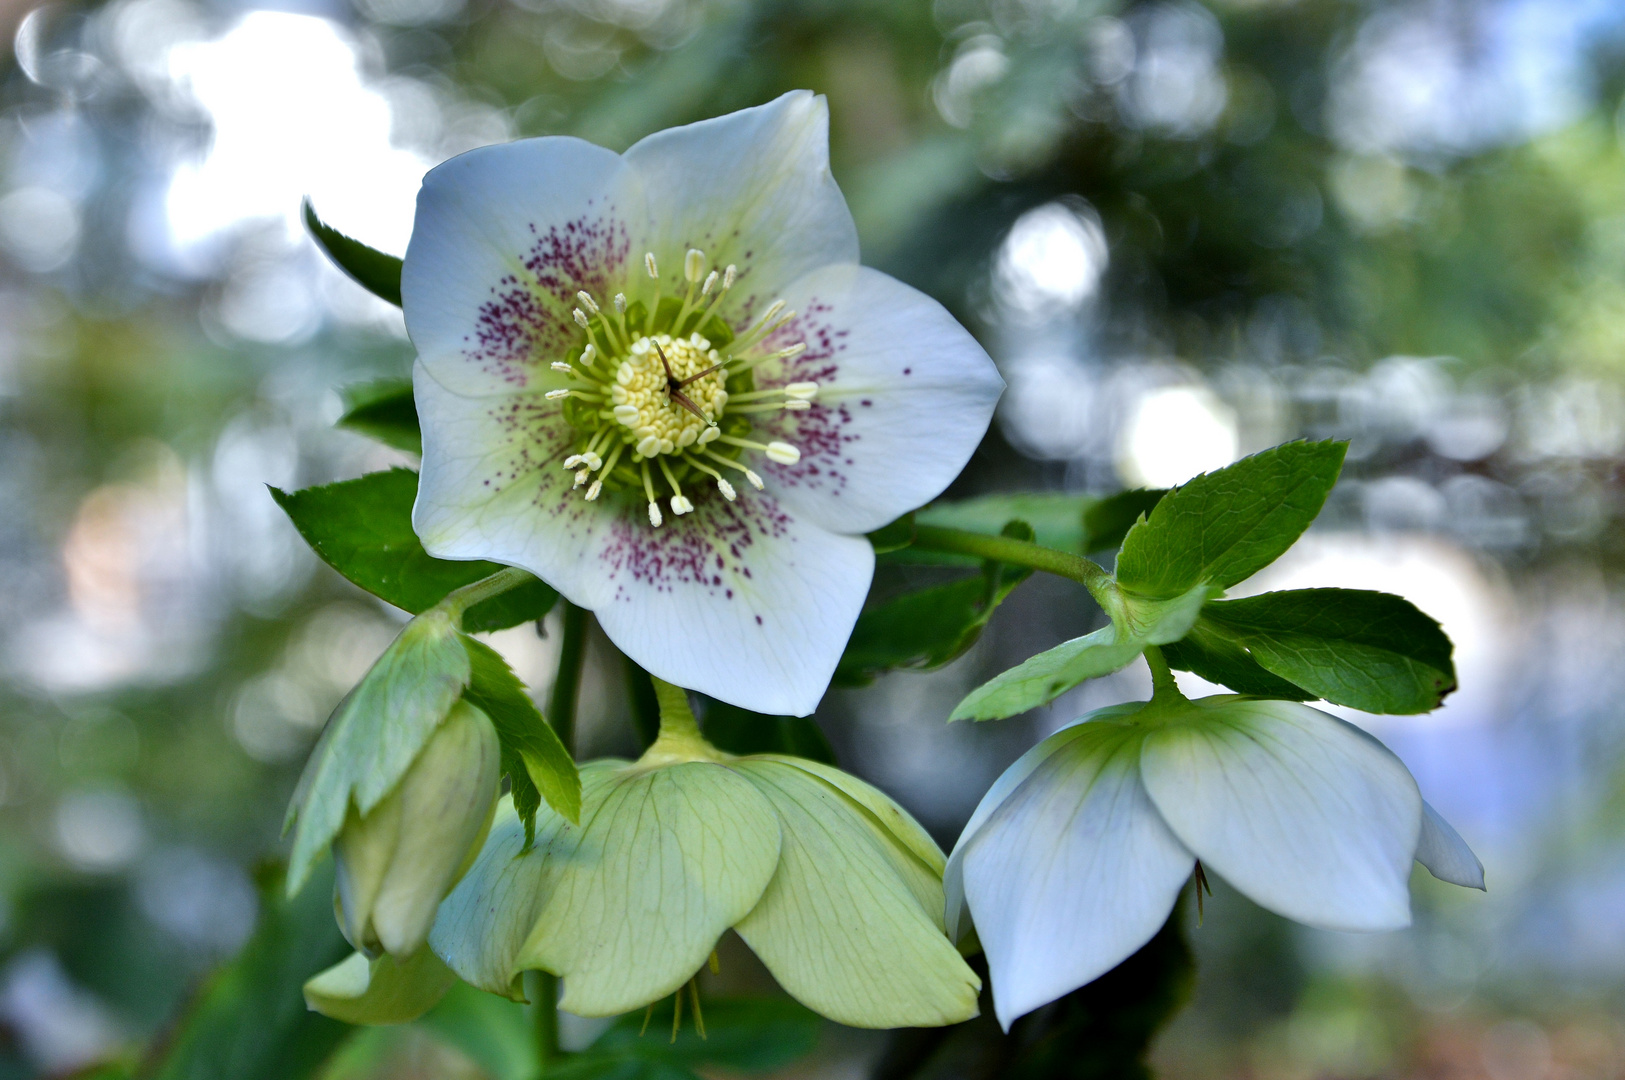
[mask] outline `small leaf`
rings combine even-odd
[[[578,769],[557,735],[525,691],[524,686],[498,652],[465,634],[462,639],[469,655],[472,677],[464,697],[491,717],[502,745],[508,773],[515,786],[515,809],[525,818],[525,810],[519,805],[518,786],[526,778],[554,811],[573,824],[579,824],[581,808],[581,784]],[[527,834],[534,829],[535,805],[528,811]],[[523,771],[512,767],[510,754],[519,756]]]
[[[1189,634],[1179,641],[1163,645],[1164,657],[1172,668],[1192,672],[1211,682],[1227,687],[1237,693],[1288,700],[1308,700],[1317,696],[1263,668],[1237,641],[1200,617]]]
[[[335,426],[355,431],[398,449],[422,455],[422,440],[411,380],[407,379],[384,379],[345,387],[341,392],[346,410]]]
[[[1032,574],[1030,570],[988,563],[981,575],[909,593],[864,611],[859,618],[832,681],[839,686],[862,686],[884,671],[902,668],[929,670],[941,666],[960,656],[975,643],[994,611],[1022,581]],[[1004,534],[1030,540],[1033,530],[1021,521],[1006,524]]]
[[[402,305],[401,292],[402,260],[374,249],[342,233],[321,221],[315,212],[311,202],[307,197],[302,206],[304,221],[313,238],[333,262],[360,285],[378,297],[398,307]]]
[[[417,474],[402,468],[366,474],[357,479],[288,493],[271,487],[272,496],[290,517],[296,528],[321,558],[351,582],[385,600],[416,615],[436,604],[449,592],[504,569],[491,562],[438,560],[427,554],[412,527],[411,512],[417,489]],[[468,632],[494,631],[543,617],[556,601],[557,593],[537,580],[475,605],[464,614],[463,627]]]
[[[1201,475],[1162,498],[1149,515],[1128,531],[1117,561],[1117,578],[1125,588],[1147,596],[1174,597],[1201,583],[1230,588],[1284,554],[1316,517],[1339,474],[1346,449],[1345,442],[1291,442],[1249,457],[1214,473]]]
[[[833,765],[837,764],[833,748],[812,717],[773,716],[755,713],[721,701],[706,698],[702,724],[703,735],[717,748],[739,755],[770,753],[791,755]]]
[[[1328,701],[1374,713],[1421,713],[1435,708],[1456,686],[1451,643],[1439,624],[1402,597],[1380,592],[1337,589],[1309,589],[1267,593],[1248,598],[1210,603],[1203,613],[1203,621],[1244,647],[1260,666]]]
[[[1142,488],[1124,491],[1095,501],[1083,512],[1084,536],[1083,553],[1114,549],[1121,545],[1128,531],[1140,516],[1150,513],[1167,493],[1167,489],[1147,489]]]

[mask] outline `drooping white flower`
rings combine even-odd
[[[989,961],[996,1014],[1006,1029],[1014,1019],[1106,973],[1148,941],[1164,923],[1198,860],[1256,903],[1312,927],[1356,931],[1394,930],[1410,924],[1408,877],[1413,858],[1442,880],[1482,890],[1483,867],[1457,833],[1421,798],[1411,773],[1382,743],[1352,725],[1300,703],[1221,695],[1190,701],[1179,698],[1102,709],[1049,737],[1013,764],[984,796],[951,854],[944,880],[948,934],[958,938],[967,906]]]
[[[429,553],[441,558],[493,560],[528,569],[589,610],[623,651],[655,675],[762,712],[808,714],[821,696],[862,604],[872,575],[873,550],[861,536],[936,496],[958,473],[984,434],[1003,384],[985,353],[938,303],[859,262],[854,222],[828,169],[826,103],[809,92],[794,92],[766,105],[648,137],[621,155],[574,138],[535,138],[468,152],[426,176],[401,282],[406,324],[420,355],[414,382],[425,451],[414,524]]]

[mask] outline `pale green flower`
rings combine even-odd
[[[562,1009],[585,1016],[622,1014],[677,991],[700,970],[726,929],[735,929],[791,995],[832,1020],[859,1027],[929,1026],[958,1022],[975,1015],[980,982],[943,933],[942,852],[913,819],[877,789],[832,767],[782,755],[729,756],[701,739],[680,690],[661,683],[662,736],[638,762],[598,761],[582,767],[583,801],[579,828],[544,807],[537,815],[535,847],[525,852],[523,829],[506,801],[474,867],[442,905],[430,944],[459,977],[487,991],[518,997],[522,971],[537,968],[563,977]]]
[[[529,570],[596,615],[611,640],[652,674],[759,712],[809,714],[822,695],[867,595],[875,556],[863,535],[934,498],[955,478],[984,435],[1003,384],[987,354],[939,303],[860,263],[855,223],[828,167],[828,111],[823,99],[801,90],[759,107],[652,135],[621,154],[566,136],[477,148],[426,175],[400,282],[406,325],[419,356],[414,378],[424,455],[413,525],[432,556],[492,560]]]
[[[997,1016],[1005,1028],[1016,1018],[1109,971],[1152,937],[1165,921],[1197,860],[1260,905],[1313,927],[1353,931],[1395,930],[1410,923],[1408,879],[1413,858],[1443,881],[1483,889],[1483,867],[1457,833],[1423,800],[1407,768],[1374,737],[1328,714],[1295,702],[1222,695],[1190,701],[1174,696],[1102,709],[1047,738],[1012,765],[985,795],[956,845],[945,875],[948,932],[958,937],[966,905],[988,958]]]

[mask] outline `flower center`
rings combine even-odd
[[[766,343],[795,316],[778,300],[738,337],[716,311],[735,281],[736,268],[708,271],[703,253],[690,249],[683,264],[684,295],[662,298],[654,254],[645,255],[644,266],[657,284],[652,304],[628,303],[624,294],[615,294],[612,313],[583,291],[573,317],[584,333],[582,345],[550,367],[570,377],[572,386],[547,392],[547,398],[561,403],[567,420],[582,434],[563,463],[588,501],[596,501],[604,490],[642,490],[652,526],[661,526],[660,489],[669,489],[670,512],[680,516],[695,509],[682,487],[687,482],[711,483],[730,502],[738,496],[723,470],[741,473],[754,488],[762,489],[762,479],[741,460],[746,452],[757,451],[784,465],[800,459],[798,448],[783,441],[760,442],[750,439],[754,414],[811,409],[819,385],[806,381],[758,391],[753,370],[765,362],[788,359],[806,350],[804,342],[772,349]]]

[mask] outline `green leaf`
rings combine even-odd
[[[504,569],[493,562],[437,560],[427,554],[412,527],[411,512],[417,489],[417,474],[400,468],[371,473],[356,479],[288,493],[272,487],[270,491],[303,537],[323,560],[354,584],[415,615],[438,603],[447,593]],[[538,580],[474,605],[464,615],[463,628],[469,632],[496,630],[541,618],[557,600],[557,592]]]
[[[889,553],[908,548],[914,542],[914,514],[911,512],[872,532],[867,535],[877,555]]]
[[[548,1080],[607,1076],[647,1078],[692,1075],[692,1067],[720,1068],[750,1074],[768,1072],[785,1067],[814,1050],[822,1024],[815,1014],[786,997],[701,1001],[706,1034],[702,1039],[693,1021],[692,1000],[686,993],[681,1023],[675,1040],[671,1037],[674,1011],[670,998],[656,1005],[646,1019],[642,1010],[620,1019],[585,1052],[548,1068]]]
[[[383,379],[344,387],[341,393],[346,410],[335,426],[355,431],[398,449],[421,455],[422,451],[421,433],[411,379]]]
[[[1086,537],[1084,522],[1085,513],[1098,501],[1095,497],[1083,494],[1051,492],[991,494],[965,500],[933,504],[916,513],[919,523],[996,535],[1008,521],[1020,520],[1031,524],[1035,543],[1082,555]]]
[[[1167,489],[1141,489],[1128,490],[1094,501],[1083,513],[1084,541],[1082,546],[1085,554],[1119,547],[1130,529],[1141,515],[1149,514],[1167,493]]]
[[[526,822],[527,836],[533,833],[538,793],[554,811],[573,824],[580,824],[581,784],[578,770],[567,749],[525,691],[524,686],[498,652],[465,634],[462,640],[469,654],[472,676],[464,697],[490,717],[503,747],[504,765],[512,783],[516,810]]]
[[[995,610],[1032,570],[987,562],[980,575],[947,584],[915,591],[865,610],[858,619],[832,681],[839,686],[861,686],[871,682],[876,675],[896,668],[933,669],[958,658],[976,642]],[[1023,522],[1009,522],[1002,535],[1031,540],[1033,530]]]
[[[1125,589],[1152,597],[1175,597],[1202,583],[1228,588],[1247,578],[1283,554],[1315,518],[1338,477],[1346,449],[1346,443],[1296,441],[1256,454],[1218,471],[1198,477],[1162,498],[1149,515],[1128,531],[1117,561],[1117,578]]]
[[[949,720],[969,719],[982,720],[1006,718],[1045,704],[1080,683],[1121,669],[1141,654],[1146,646],[1177,641],[1188,633],[1211,594],[1208,586],[1199,586],[1172,600],[1148,600],[1119,592],[1112,606],[1112,625],[1054,647],[1001,674],[970,693],[954,710]]]
[[[342,959],[350,950],[332,919],[331,872],[325,870],[318,888],[307,889],[291,900],[284,899],[281,871],[267,870],[260,875],[260,917],[256,930],[239,954],[208,980],[176,1026],[172,1039],[160,1040],[135,1074],[143,1080],[298,1080],[312,1075],[352,1028],[307,1009],[301,986],[312,974]]]
[[[304,221],[313,238],[336,265],[371,293],[396,306],[401,306],[401,282],[402,260],[374,249],[342,233],[321,221],[315,212],[311,202],[307,197],[302,206]]]
[[[1203,612],[1203,621],[1244,648],[1260,666],[1328,701],[1374,713],[1418,713],[1433,710],[1456,686],[1451,643],[1438,623],[1403,598],[1387,593],[1324,588],[1267,593],[1245,599],[1211,602]]]
[[[769,753],[785,754],[835,765],[837,761],[832,746],[812,717],[775,716],[755,713],[725,702],[706,698],[701,729],[708,741],[718,748],[737,755]]]
[[[418,1021],[416,1026],[433,1033],[437,1039],[460,1050],[476,1063],[491,1080],[533,1080],[537,1073],[533,1031],[524,1006],[504,998],[486,993],[459,981],[453,985],[437,1006]]]
[[[1180,640],[1163,646],[1164,657],[1172,668],[1189,671],[1238,693],[1288,700],[1310,700],[1316,695],[1266,670],[1235,640],[1215,627],[1204,618],[1199,618],[1189,634]]]

